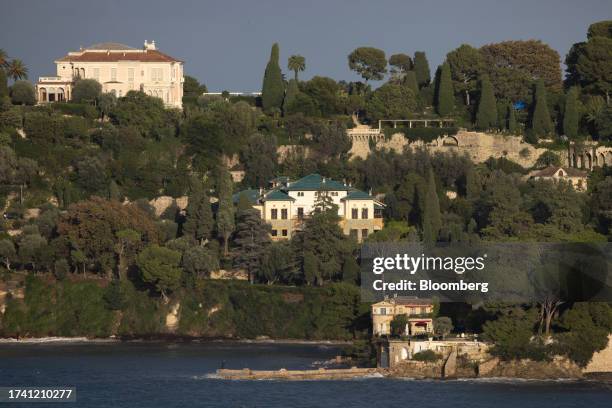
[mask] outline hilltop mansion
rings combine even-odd
[[[269,190],[246,190],[233,195],[236,203],[242,194],[246,195],[255,208],[259,210],[262,218],[272,226],[271,235],[273,240],[289,239],[302,228],[304,220],[309,217],[313,210],[319,194],[326,194],[337,207],[340,227],[345,235],[349,235],[360,242],[370,234],[383,228],[383,220],[382,215],[383,205],[373,197],[344,183],[325,178],[318,174],[311,174],[296,181],[291,181],[285,177],[280,177],[271,181]]]
[[[59,102],[71,100],[72,91],[75,81],[82,78],[93,79],[101,83],[103,92],[114,93],[117,97],[121,97],[131,90],[140,90],[151,96],[161,98],[167,107],[182,108],[183,86],[184,79],[183,72],[183,62],[157,50],[155,41],[149,42],[145,41],[143,49],[133,48],[123,44],[109,42],[97,44],[70,53],[55,61],[56,67],[56,76],[40,77],[36,87],[37,103]]]

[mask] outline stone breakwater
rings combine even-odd
[[[381,374],[384,370],[373,368],[361,368],[353,367],[348,369],[328,369],[322,368],[315,370],[288,370],[284,369],[276,370],[253,370],[246,368],[240,370],[222,369],[217,369],[217,376],[223,379],[236,380],[335,380],[356,378]]]

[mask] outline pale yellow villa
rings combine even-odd
[[[290,239],[294,234],[302,229],[304,221],[310,216],[320,195],[325,195],[337,208],[339,219],[339,225],[345,235],[353,237],[356,241],[360,242],[370,234],[380,230],[384,227],[383,216],[384,205],[374,197],[343,182],[336,181],[317,174],[311,174],[295,181],[290,180],[286,177],[278,177],[270,182],[270,188],[257,190],[253,189],[239,192],[234,195],[234,201],[238,202],[240,195],[244,194],[260,213],[262,218],[271,225],[271,240],[283,240]]]
[[[407,323],[403,334],[412,336],[417,335],[433,333],[434,330],[432,317],[434,309],[434,305],[432,299],[421,299],[414,297],[395,297],[386,299],[372,305],[373,335],[378,336],[391,335],[391,323],[397,315],[407,315]]]
[[[71,52],[55,61],[56,67],[56,76],[39,77],[36,89],[38,103],[69,101],[75,81],[82,78],[93,79],[101,83],[103,92],[114,93],[117,97],[121,97],[131,90],[139,90],[151,96],[161,98],[167,107],[182,108],[183,86],[184,81],[183,68],[183,62],[160,51],[156,48],[155,41],[149,42],[145,40],[143,48],[139,49],[122,44],[109,42],[97,44]]]

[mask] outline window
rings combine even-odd
[[[128,82],[134,82],[134,68],[128,68]]]
[[[93,78],[98,81],[99,81],[100,73],[100,68],[93,68]]]
[[[288,231],[287,229],[283,229],[282,231],[282,235],[283,237],[287,237],[288,235]]]
[[[304,196],[304,192],[297,192],[297,196],[299,197],[303,197]]]
[[[358,219],[358,209],[354,208],[352,209],[351,218],[354,219]]]
[[[362,239],[363,239],[367,238],[368,234],[368,229],[362,229],[361,231]]]
[[[281,209],[281,219],[285,220],[288,219],[288,210],[286,209]]]
[[[278,236],[277,235],[277,231],[276,229],[272,229],[271,231],[271,235],[274,237]]]
[[[111,68],[111,81],[117,81],[117,68]]]
[[[337,191],[333,191],[332,193],[331,191],[331,196],[338,196],[338,192]]]
[[[298,207],[297,212],[297,216],[299,220],[302,220],[304,217],[304,208],[302,207]]]
[[[276,220],[278,217],[278,210],[276,209],[271,209],[271,219]]]
[[[380,314],[382,315],[386,315],[386,308],[380,308]]]
[[[363,208],[361,212],[361,218],[364,219],[368,219],[368,210],[367,208]]]
[[[151,80],[155,82],[159,82],[163,81],[163,69],[161,68],[152,68],[151,71]]]

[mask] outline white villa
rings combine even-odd
[[[298,231],[302,229],[303,221],[311,215],[319,194],[326,194],[338,208],[338,214],[340,218],[340,226],[345,235],[353,236],[359,243],[370,234],[383,228],[383,220],[382,213],[384,205],[369,194],[354,188],[347,184],[326,178],[318,174],[311,174],[296,181],[291,181],[285,177],[280,177],[271,181],[269,190],[245,190],[234,195],[234,201],[237,202],[241,194],[246,194],[254,207],[260,211],[262,218],[272,226],[271,235],[273,240],[289,239]]]
[[[70,53],[55,61],[56,67],[56,76],[39,77],[36,89],[38,103],[44,103],[70,100],[73,86],[76,80],[81,78],[94,79],[101,83],[103,92],[113,93],[118,97],[124,96],[129,90],[140,90],[152,96],[161,98],[167,107],[182,108],[183,86],[184,79],[183,72],[183,62],[161,52],[156,48],[155,41],[149,42],[145,41],[142,49],[133,48],[123,44],[109,42],[97,44]]]

